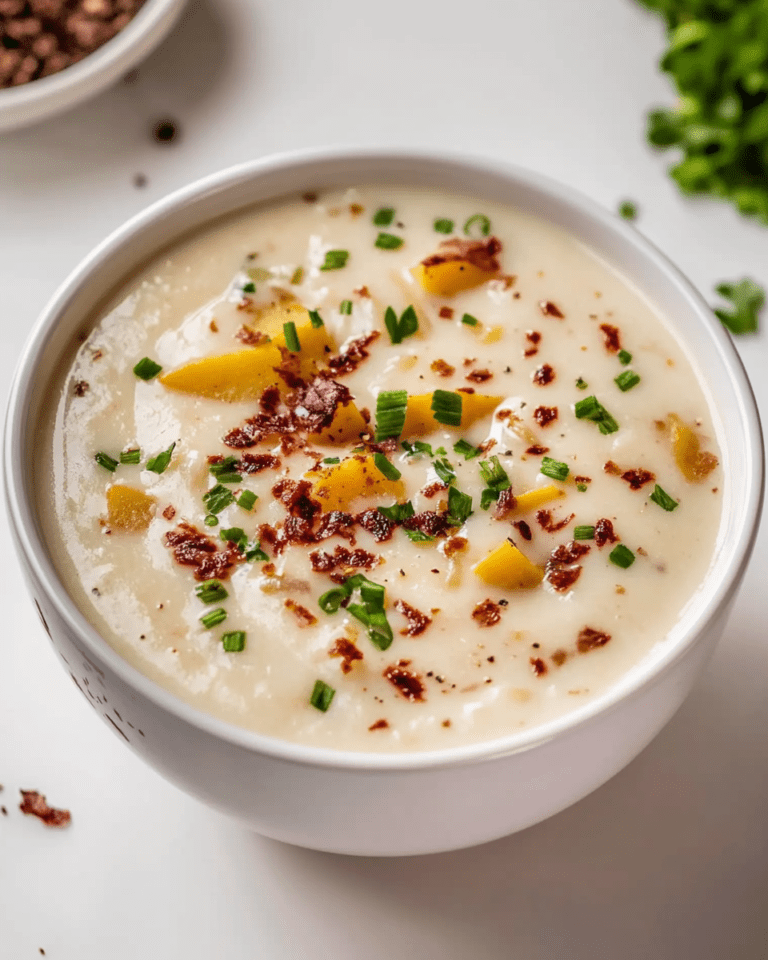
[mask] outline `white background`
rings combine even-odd
[[[685,706],[652,745],[613,781],[568,811],[526,832],[471,851],[401,860],[352,859],[300,850],[249,834],[179,792],[142,765],[94,715],[57,664],[21,583],[3,518],[0,522],[2,580],[0,679],[0,801],[9,812],[0,818],[0,960],[36,958],[41,947],[52,960],[172,960],[325,958],[379,960],[415,956],[445,960],[737,960],[768,957],[768,651],[766,644],[768,533],[764,530],[725,639]],[[768,230],[748,223],[725,205],[682,199],[664,171],[670,160],[644,143],[644,114],[649,107],[672,102],[672,88],[655,67],[664,42],[661,22],[632,0],[385,0],[192,0],[186,18],[129,85],[124,83],[54,121],[0,138],[0,381],[6,386],[30,327],[55,288],[90,248],[142,206],[205,174],[274,151],[334,143],[455,149],[511,160],[569,183],[612,210],[624,196],[638,201],[639,226],[711,298],[714,283],[748,274],[768,285]],[[19,788],[35,788],[74,813],[70,829],[56,832],[18,813]],[[765,333],[738,341],[764,414],[768,411],[767,347]],[[155,144],[150,129],[166,115],[178,121],[181,135],[170,145]],[[137,172],[149,178],[143,190],[132,184]]]

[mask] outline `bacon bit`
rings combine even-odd
[[[335,510],[323,515],[320,519],[316,533],[316,539],[320,541],[336,535],[340,536],[345,539],[351,544],[355,543],[353,528],[355,521],[351,514],[341,511]]]
[[[639,469],[630,469],[621,474],[621,479],[628,483],[630,489],[635,490],[641,489],[646,483],[655,481],[655,475],[647,470],[638,468]]]
[[[349,210],[352,217],[357,217],[363,213],[365,208],[361,205],[357,203],[353,203],[349,205]]]
[[[515,509],[517,501],[516,498],[512,492],[511,487],[500,491],[494,516],[498,520],[504,519],[511,511]]]
[[[549,448],[536,444],[527,448],[525,452],[530,455],[538,456],[543,455],[549,452]]]
[[[341,567],[347,568],[351,567],[369,569],[378,563],[377,556],[361,549],[351,551],[339,544],[332,553],[324,551],[315,551],[308,555],[314,572],[329,572]]]
[[[578,484],[588,484],[592,482],[591,477],[578,475],[574,477],[574,482]]]
[[[449,364],[444,359],[437,359],[430,364],[430,369],[442,377],[447,377],[452,376],[455,372],[455,367]]]
[[[162,515],[166,520],[170,521],[174,518],[176,514],[176,509],[171,505],[169,505],[163,510]]]
[[[533,417],[540,427],[545,427],[558,418],[558,408],[554,407],[538,406],[533,413]]]
[[[71,821],[71,815],[69,810],[53,808],[47,804],[45,796],[36,791],[29,791],[21,790],[22,800],[19,807],[22,813],[37,817],[50,827],[62,828],[67,826]]]
[[[478,383],[484,383],[491,379],[494,375],[487,369],[483,369],[479,370],[474,370],[466,375],[465,379],[468,381]]]
[[[610,460],[605,463],[603,468],[604,472],[610,475],[614,475],[618,476],[621,475],[621,469],[614,461]]]
[[[620,351],[621,347],[620,336],[620,332],[618,328],[609,324],[601,324],[599,329],[603,332],[604,338],[604,343],[606,348],[609,352],[616,353]]]
[[[544,364],[532,373],[532,380],[536,385],[543,386],[548,384],[555,380],[556,374],[552,366],[548,364]]]
[[[516,283],[517,279],[517,275],[502,274],[497,281],[501,287],[501,289],[505,291],[509,289]]]
[[[525,520],[513,521],[513,526],[517,529],[524,540],[529,541],[532,539],[532,533],[529,525]]]
[[[306,192],[302,194],[302,199],[305,203],[312,204],[316,203],[318,198],[317,193],[313,192]]]
[[[607,543],[615,543],[618,539],[614,531],[612,522],[604,517],[596,521],[594,539],[597,546],[602,547]]]
[[[468,262],[485,272],[496,273],[500,272],[500,264],[497,258],[502,249],[502,243],[495,237],[490,237],[484,240],[470,240],[459,238],[453,238],[439,243],[438,252],[420,261],[424,267],[429,267],[452,261],[461,260]]]
[[[235,334],[235,338],[247,345],[252,346],[257,346],[270,341],[269,336],[262,331],[255,330],[243,324]]]
[[[447,489],[446,484],[440,481],[437,481],[430,484],[421,491],[424,497],[430,499],[434,497],[438,493]]]
[[[418,530],[428,536],[436,538],[446,536],[447,532],[454,529],[447,512],[438,513],[434,511],[422,511],[402,522],[402,526],[407,529]]]
[[[401,660],[396,664],[389,666],[383,671],[383,677],[387,680],[407,699],[411,701],[424,701],[425,686],[420,676],[407,669],[410,660]]]
[[[362,661],[364,658],[363,654],[351,640],[345,637],[342,637],[337,639],[329,652],[330,657],[342,657],[341,670],[344,674],[350,673],[353,668],[352,665],[355,661]]]
[[[371,333],[351,341],[343,352],[335,356],[329,357],[327,361],[329,368],[338,376],[343,376],[352,373],[369,356],[368,347],[380,337],[380,331],[372,331]]]
[[[529,661],[534,673],[538,677],[543,676],[547,674],[548,668],[544,660],[540,658],[535,658],[531,657]]]
[[[247,311],[252,307],[253,303],[253,298],[245,296],[239,301],[237,305],[237,311]]]
[[[536,519],[540,526],[547,532],[553,533],[563,529],[571,522],[575,515],[573,514],[558,522],[553,521],[552,516],[552,511],[548,509],[539,509],[536,514]]]
[[[604,632],[585,626],[580,632],[577,641],[577,649],[579,653],[585,653],[605,645],[611,640],[611,636]]]
[[[490,627],[501,621],[501,606],[489,598],[476,605],[472,613],[472,618],[476,620],[481,627]]]
[[[305,607],[288,598],[284,603],[285,608],[294,614],[300,627],[307,627],[315,625],[318,622],[316,617]]]
[[[563,665],[568,658],[568,653],[562,649],[558,649],[553,653],[551,658],[555,666],[559,667]]]
[[[408,622],[407,628],[400,630],[400,634],[404,636],[417,636],[422,634],[432,622],[431,618],[403,600],[398,600],[394,605],[396,610],[402,614]]]
[[[270,415],[274,415],[277,411],[280,401],[280,389],[274,384],[266,388],[262,393],[259,402],[260,407],[263,412]]]
[[[252,454],[246,453],[242,457],[239,463],[239,468],[243,473],[250,474],[256,474],[271,468],[277,469],[281,466],[281,462],[279,458],[271,454]]]
[[[439,316],[440,318],[449,320],[453,318],[454,314],[454,309],[448,306],[442,306],[439,311]]]
[[[382,718],[374,722],[367,730],[372,731],[389,728],[389,724],[387,720]]]
[[[564,319],[565,316],[558,306],[552,302],[547,300],[540,300],[538,305],[543,315],[560,319]]]
[[[213,333],[219,332],[219,328],[217,323],[215,319],[212,319],[209,324],[209,330]]]
[[[196,580],[203,581],[210,579],[227,579],[232,568],[237,564],[244,561],[245,557],[238,549],[229,544],[220,550],[212,539],[187,522],[181,522],[176,530],[165,533],[165,544],[173,550],[174,559],[181,565],[188,565],[194,567],[194,576]]]
[[[292,517],[297,517],[309,521],[322,509],[320,503],[309,496],[312,489],[311,483],[306,480],[296,481],[286,477],[278,481],[272,488],[272,495],[283,503]]]
[[[457,392],[469,394],[473,394],[477,391],[472,387],[458,387]]]
[[[511,409],[503,408],[496,413],[496,419],[503,422],[509,420],[514,417]]]
[[[572,587],[579,578],[582,568],[577,561],[584,555],[590,551],[590,546],[582,542],[571,541],[567,544],[558,546],[551,554],[545,565],[545,577],[557,592],[563,592]]]
[[[253,447],[268,437],[285,437],[291,434],[295,429],[293,417],[284,415],[261,413],[246,420],[243,425],[230,431],[224,436],[223,441],[229,448],[238,449]]]
[[[84,380],[79,380],[74,384],[73,391],[75,396],[80,397],[84,396],[89,389],[89,383]]]
[[[459,536],[455,536],[446,541],[444,548],[444,554],[449,560],[455,555],[466,550],[468,545],[468,541],[466,538]]]
[[[526,331],[526,340],[532,345],[525,350],[524,355],[526,358],[534,356],[538,353],[538,345],[541,340],[541,334],[536,331]]]
[[[374,537],[377,543],[390,540],[396,525],[387,518],[376,509],[370,509],[354,516],[354,521]]]
[[[490,438],[478,445],[478,449],[483,453],[489,452],[497,443],[496,439]]]
[[[352,399],[352,395],[346,386],[328,377],[317,376],[307,385],[303,385],[287,398],[287,403],[293,411],[297,406],[306,409],[308,413],[297,418],[297,423],[304,429],[313,433],[330,426],[338,407],[348,405]]]
[[[463,367],[468,367],[472,365],[472,364],[476,362],[477,358],[464,358],[463,363]]]

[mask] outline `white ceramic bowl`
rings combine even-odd
[[[757,411],[743,368],[729,339],[692,286],[636,230],[567,189],[510,166],[470,159],[348,151],[270,158],[225,171],[170,196],[131,220],[96,249],[64,284],[39,321],[22,358],[11,392],[4,448],[7,504],[19,556],[43,623],[65,668],[92,706],[138,754],[178,786],[267,836],[314,848],[353,854],[398,855],[447,850],[484,842],[529,826],[572,804],[615,774],[649,742],[679,707],[721,633],[755,539],[762,497],[764,455]],[[133,669],[99,636],[67,594],[46,548],[33,492],[36,428],[51,397],[49,386],[93,309],[146,259],[190,229],[255,202],[307,190],[376,181],[442,188],[508,202],[561,226],[583,240],[648,295],[672,321],[709,391],[724,471],[724,512],[714,561],[696,601],[665,642],[600,697],[557,720],[489,742],[425,753],[390,755],[341,752],[297,745],[242,730],[196,711]]]
[[[145,4],[123,30],[84,59],[57,73],[17,87],[0,89],[0,132],[27,126],[61,112],[88,99],[114,83],[149,54],[168,34],[180,16],[187,0],[146,0]]]

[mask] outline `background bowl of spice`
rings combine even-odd
[[[94,709],[139,756],[182,789],[267,836],[316,849],[359,855],[405,855],[455,849],[492,840],[533,824],[567,807],[612,777],[648,744],[682,703],[720,636],[754,544],[762,501],[764,456],[758,415],[746,375],[728,337],[701,298],[675,268],[632,227],[564,187],[508,165],[468,158],[349,150],[311,152],[265,159],[223,172],[176,193],[139,214],[99,246],[67,280],[39,320],[21,360],[11,391],[4,445],[5,490],[12,534],[36,608],[64,667]],[[563,230],[611,264],[627,284],[652,301],[693,364],[709,402],[718,449],[722,501],[711,560],[674,626],[616,681],[600,693],[559,716],[473,742],[421,750],[378,752],[301,743],[245,729],[202,711],[140,672],[109,645],[75,602],[55,559],[35,477],[40,468],[40,426],[61,385],[61,374],[94,322],[94,310],[150,259],[186,235],[235,212],[288,196],[301,197],[367,183],[399,188],[428,188],[508,205]],[[334,695],[324,683],[318,695],[296,704],[322,723]],[[614,429],[599,402],[576,402],[591,411],[586,423],[601,435]],[[614,566],[605,565],[612,579],[634,562],[626,546],[618,544]],[[663,520],[676,506],[663,491],[649,498]],[[563,320],[554,302],[531,304],[552,325]],[[387,324],[392,341],[408,335],[406,313]],[[538,677],[557,668],[556,650],[551,665],[531,654],[531,669]],[[393,231],[402,228],[389,210],[378,210],[374,225],[385,218]],[[593,630],[582,638],[586,649],[603,642]],[[620,372],[615,397],[623,396],[627,378]]]
[[[0,131],[23,127],[49,117],[93,96],[116,81],[152,51],[167,35],[180,15],[186,0],[0,0]]]

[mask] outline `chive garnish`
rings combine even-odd
[[[242,477],[239,473],[233,472],[227,473],[221,473],[217,476],[220,483],[238,483],[242,481]]]
[[[486,215],[478,213],[470,217],[465,223],[463,229],[466,236],[471,236],[473,232],[478,233],[486,238],[489,235],[491,227],[491,221]],[[477,226],[477,230],[473,229]]]
[[[631,389],[639,383],[641,379],[639,375],[633,371],[629,370],[625,370],[613,380],[622,392],[625,392]]]
[[[118,461],[102,451],[95,453],[94,459],[98,464],[113,474],[119,465]]]
[[[144,357],[134,366],[133,371],[137,377],[145,381],[149,381],[158,375],[163,368],[154,361],[147,357]]]
[[[225,652],[241,652],[245,649],[246,635],[245,631],[231,631],[223,633],[222,638],[223,648]]]
[[[381,650],[386,650],[392,643],[393,633],[384,613],[385,587],[374,583],[360,573],[346,579],[339,587],[330,590],[321,596],[318,601],[320,608],[328,614],[337,612],[343,602],[351,597],[354,591],[359,590],[362,603],[348,603],[345,610],[368,627],[368,636],[372,643]]]
[[[546,476],[559,481],[565,481],[569,474],[569,467],[564,462],[560,462],[548,457],[544,456],[540,466],[540,472]]]
[[[395,250],[400,248],[404,242],[403,238],[397,236],[386,232],[380,232],[375,241],[374,246],[380,249],[389,250]]]
[[[486,484],[486,488],[482,491],[480,505],[482,509],[487,510],[492,502],[498,501],[499,495],[502,491],[511,488],[511,483],[506,472],[500,463],[497,456],[492,456],[488,460],[480,461],[478,465],[482,478]]]
[[[327,457],[322,460],[322,464],[334,465],[340,463],[340,457]]]
[[[342,268],[346,266],[349,256],[349,251],[345,250],[338,249],[326,251],[324,262],[320,267],[320,271],[328,271]]]
[[[339,312],[343,315],[351,315],[353,305],[351,300],[346,299],[341,302],[339,308]]]
[[[208,513],[204,518],[204,524],[209,527],[213,527],[219,524],[218,518],[213,514]]]
[[[458,525],[462,525],[472,513],[472,497],[459,491],[455,486],[450,486],[448,494],[448,513],[451,519]]]
[[[319,328],[324,326],[324,323],[320,315],[319,311],[313,310],[308,312],[309,316],[311,325],[314,328]]]
[[[290,279],[290,283],[293,285],[298,285],[302,282],[304,275],[304,269],[302,266],[298,266],[294,271]]]
[[[418,455],[425,454],[431,458],[437,456],[445,456],[447,452],[444,447],[440,446],[434,451],[429,443],[422,441],[416,441],[412,443],[408,441],[402,441],[402,446],[409,457]]]
[[[289,321],[283,324],[283,328],[285,339],[287,349],[292,352],[299,352],[301,348],[296,328],[295,321]]]
[[[244,552],[247,544],[247,536],[242,528],[236,527],[222,529],[220,532],[220,538],[227,543],[233,543],[242,552]]]
[[[592,525],[577,525],[574,529],[573,534],[574,540],[589,540],[594,539],[595,533],[595,527]]]
[[[374,463],[378,470],[384,475],[386,479],[393,481],[400,479],[401,473],[388,459],[381,451],[374,454]]]
[[[315,683],[309,701],[311,705],[322,712],[326,712],[330,706],[335,694],[335,690],[323,681],[318,679]]]
[[[624,219],[630,221],[634,221],[637,217],[637,206],[631,201],[625,200],[620,203],[618,209],[619,216]]]
[[[478,456],[482,453],[481,449],[470,444],[467,440],[461,439],[454,444],[453,448],[454,452],[464,457],[465,460],[469,460]]]
[[[437,232],[444,234],[449,234],[453,232],[454,228],[454,221],[449,219],[442,218],[434,219],[433,225],[433,229]]]
[[[462,396],[458,393],[438,389],[433,392],[431,407],[431,411],[436,421],[443,424],[451,426],[460,426],[462,417]]]
[[[656,483],[654,490],[648,498],[667,511],[670,512],[677,508],[680,503],[671,497]]]
[[[141,452],[139,448],[133,448],[128,450],[121,452],[119,456],[121,464],[130,465],[140,464]]]
[[[207,629],[211,629],[224,621],[227,617],[227,612],[222,608],[217,608],[207,612],[199,618],[201,622]]]
[[[240,495],[236,502],[238,506],[247,511],[251,511],[253,508],[258,498],[254,492],[250,490],[244,490]]]
[[[404,531],[407,536],[412,542],[419,543],[433,542],[436,538],[424,533],[417,529],[411,529],[405,528]]]
[[[147,461],[146,469],[157,474],[162,474],[166,470],[170,463],[176,443],[174,441],[167,449]]]
[[[733,306],[732,310],[715,309],[714,311],[719,320],[734,334],[748,333],[758,331],[759,314],[765,303],[765,291],[754,281],[746,277],[735,283],[721,283],[716,288],[716,292],[726,299],[730,300]],[[764,191],[761,198],[763,210],[768,211],[768,197]],[[768,212],[764,217],[764,223],[768,218]]]
[[[221,475],[237,471],[238,459],[233,455],[229,455],[221,460],[209,464],[209,472],[218,478]]]
[[[625,350],[621,349],[618,354],[618,358],[621,364],[625,366],[629,364],[632,360],[632,354]]]
[[[602,405],[594,395],[582,399],[576,403],[574,408],[575,414],[578,419],[587,419],[593,421],[598,425],[599,429],[602,434],[609,434],[615,432],[619,429],[618,423]]]
[[[444,483],[449,486],[455,481],[456,475],[449,461],[444,458],[434,460],[433,466],[440,480]]]
[[[221,602],[228,597],[228,593],[221,582],[216,579],[210,579],[196,586],[195,591],[197,596],[204,604],[208,604]]]
[[[246,547],[245,552],[246,561],[251,562],[263,562],[269,559],[267,554],[260,548],[260,541],[255,541]]]
[[[407,392],[403,390],[395,390],[393,391],[382,391],[377,395],[375,440],[379,442],[390,437],[399,437],[405,423],[407,408]]]
[[[227,488],[218,483],[203,495],[202,499],[208,511],[209,515],[215,515],[219,513],[235,501],[234,494]]]
[[[577,491],[582,492],[586,492],[588,488],[588,485],[583,483],[578,483],[576,486]]]
[[[609,555],[609,560],[616,565],[625,569],[631,566],[635,560],[635,555],[631,550],[622,544],[618,544]]]
[[[583,390],[588,388],[588,383],[580,377],[576,380],[575,384],[578,389]]]
[[[410,500],[404,503],[395,503],[388,507],[377,506],[377,510],[394,524],[399,524],[413,516],[415,512]]]
[[[256,287],[254,283],[250,281],[243,286],[242,291],[244,293],[256,293]]]
[[[372,218],[373,224],[377,226],[389,226],[393,221],[395,214],[395,208],[379,208],[374,214]]]
[[[468,313],[464,313],[460,321],[465,325],[473,327],[478,325],[479,321],[475,317]]]
[[[403,312],[398,320],[395,312],[392,307],[388,307],[385,313],[384,322],[392,343],[399,344],[407,337],[412,336],[418,329],[418,319],[415,310],[411,304]]]

